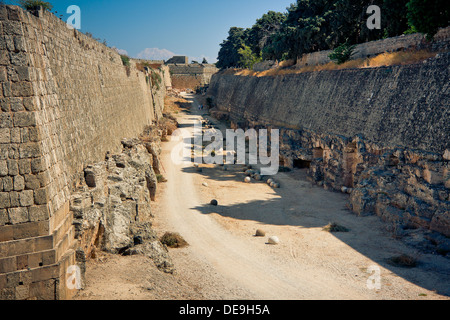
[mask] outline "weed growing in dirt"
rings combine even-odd
[[[156,174],[157,182],[160,183],[167,182],[167,179],[161,174]]]
[[[417,258],[404,254],[400,254],[402,255],[392,257],[387,260],[388,263],[395,266],[400,267],[407,268],[411,268],[416,267],[418,262]]]
[[[343,226],[339,225],[335,223],[330,223],[322,229],[324,230],[322,231],[333,232],[349,232],[349,229]]]
[[[160,238],[161,243],[162,243],[168,247],[173,248],[182,248],[187,246],[189,244],[177,233],[167,232]]]

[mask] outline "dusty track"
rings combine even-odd
[[[346,196],[324,190],[308,183],[302,171],[287,174],[279,173],[277,177],[282,183],[283,189],[273,189],[263,183],[244,184],[242,166],[236,165],[223,172],[220,166],[203,166],[203,171],[198,174],[192,164],[178,165],[171,161],[170,154],[175,142],[165,144],[163,156],[168,182],[159,202],[157,228],[179,232],[191,246],[182,253],[171,251],[180,261],[178,266],[180,273],[190,275],[190,260],[206,267],[222,278],[226,286],[221,289],[223,298],[289,299],[415,299],[424,296],[438,298],[433,292],[419,287],[396,275],[395,272],[419,279],[431,289],[441,287],[439,276],[417,267],[407,271],[392,267],[385,268],[383,260],[401,253],[416,254],[385,232],[377,217],[358,218],[345,209]],[[367,271],[373,265],[381,268],[381,290],[368,290],[366,283],[371,274]],[[191,114],[181,116],[179,120],[182,127],[188,130],[199,117],[195,99]],[[337,222],[351,229],[350,233],[330,234],[321,229],[331,221]],[[258,238],[253,236],[257,227],[266,230],[267,236],[276,235],[282,240],[279,246],[266,245],[267,238]],[[445,266],[446,260],[439,257],[427,256],[420,259],[425,262],[425,268],[435,264]],[[216,199],[220,202],[218,208],[208,204],[211,199]],[[206,181],[209,187],[201,186]],[[205,273],[201,278],[210,276]]]
[[[162,184],[154,208],[155,220],[153,225],[161,236],[165,231],[179,232],[190,245],[182,249],[169,249],[177,270],[177,275],[164,275],[154,269],[144,257],[111,257],[103,263],[91,263],[88,269],[88,287],[82,295],[82,299],[277,299],[293,300],[308,299],[447,299],[450,293],[448,260],[440,256],[420,255],[387,232],[384,226],[377,217],[357,217],[346,209],[346,195],[327,191],[312,185],[305,179],[305,172],[300,170],[289,173],[279,173],[276,178],[282,185],[282,189],[273,189],[261,182],[245,183],[241,165],[231,166],[224,172],[220,166],[203,166],[203,171],[198,173],[192,164],[177,164],[171,161],[171,152],[178,142],[168,142],[163,145],[162,162],[167,183]],[[388,258],[404,253],[418,256],[419,266],[407,269],[393,266],[386,262]],[[190,131],[194,122],[202,117],[196,106],[197,102],[193,100],[192,112],[179,114],[180,126]],[[381,272],[381,290],[367,288],[367,281],[372,274],[368,271],[375,265]],[[335,222],[350,229],[348,233],[328,233],[321,229],[330,222]],[[109,269],[114,268],[115,282],[107,284],[99,277]],[[282,242],[278,245],[267,245],[267,237],[277,235]],[[267,233],[265,238],[254,237],[256,228],[264,229]],[[209,205],[210,199],[217,199],[220,204],[216,207]],[[130,258],[133,259],[134,275],[129,273]]]

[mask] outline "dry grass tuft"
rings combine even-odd
[[[187,246],[188,244],[182,237],[181,235],[177,233],[167,232],[160,238],[161,243],[162,243],[168,247],[173,248],[182,248]]]
[[[349,229],[343,226],[339,225],[335,223],[330,223],[322,229],[323,231],[332,232],[349,232]]]
[[[297,68],[291,66],[295,65],[293,60],[285,61],[281,62],[278,68],[257,72],[252,70],[234,69],[229,69],[223,72],[226,74],[232,74],[242,76],[254,76],[258,77],[275,76],[279,76],[293,74],[299,74],[309,72],[327,71],[347,69],[366,68],[372,68],[386,66],[405,65],[419,63],[425,60],[436,56],[437,52],[431,52],[427,50],[422,50],[414,51],[404,51],[383,53],[371,58],[351,60],[339,65],[332,62],[326,64],[311,66],[304,66]]]
[[[178,97],[170,96],[166,96],[164,101],[165,107],[165,112],[170,113],[178,113],[189,108],[190,106],[189,102],[186,99]]]
[[[161,174],[156,174],[157,181],[158,183],[162,183],[167,182],[167,179]]]
[[[418,262],[417,258],[404,254],[400,254],[402,255],[392,257],[387,260],[388,263],[395,266],[400,267],[407,268],[411,268],[416,267]]]

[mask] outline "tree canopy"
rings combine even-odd
[[[247,29],[235,27],[230,28],[228,37],[221,45],[217,64],[218,68],[239,67],[244,67],[243,62],[251,56],[255,59],[276,60],[296,59],[304,54],[321,50],[335,49],[344,44],[351,45],[396,36],[415,31],[426,34],[430,40],[440,27],[447,27],[450,23],[448,0],[313,0],[298,0],[287,8],[285,13],[270,11],[257,20],[253,26]],[[367,24],[368,15],[367,10],[370,5],[377,5],[381,10],[381,29],[368,29]]]

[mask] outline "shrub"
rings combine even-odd
[[[160,183],[167,182],[167,180],[164,176],[160,174],[156,174],[157,182]]]
[[[255,64],[262,61],[262,59],[259,55],[255,54],[249,46],[243,45],[239,50],[238,48],[238,53],[240,57],[239,63],[241,67],[251,70]]]
[[[161,243],[171,248],[180,248],[185,247],[189,244],[177,233],[167,232],[160,238]]]
[[[121,57],[123,65],[128,67],[129,65],[130,67],[130,59],[129,57],[125,55],[121,55]]]
[[[39,0],[20,0],[19,2],[20,6],[27,10],[33,10],[39,8],[37,7],[41,7],[48,11],[52,10],[53,6],[53,5],[48,2],[43,1]]]
[[[323,228],[323,231],[332,232],[349,232],[349,229],[343,226],[339,225],[335,223],[331,223],[329,224]]]
[[[162,83],[162,79],[158,72],[152,71],[151,74],[152,85],[153,89],[155,86],[159,91],[160,85]]]
[[[400,254],[402,255],[391,257],[392,258],[388,259],[388,263],[395,266],[400,267],[408,268],[412,268],[417,266],[417,259],[408,255],[404,254]]]
[[[409,26],[421,33],[426,34],[427,40],[432,40],[434,35],[438,32],[439,28],[448,26],[450,18],[450,10],[447,0],[410,0],[407,4],[407,17]]]
[[[336,48],[333,51],[329,56],[330,60],[331,60],[337,64],[342,64],[350,60],[353,54],[355,47],[355,45],[349,46],[349,45],[345,43],[340,45]]]

